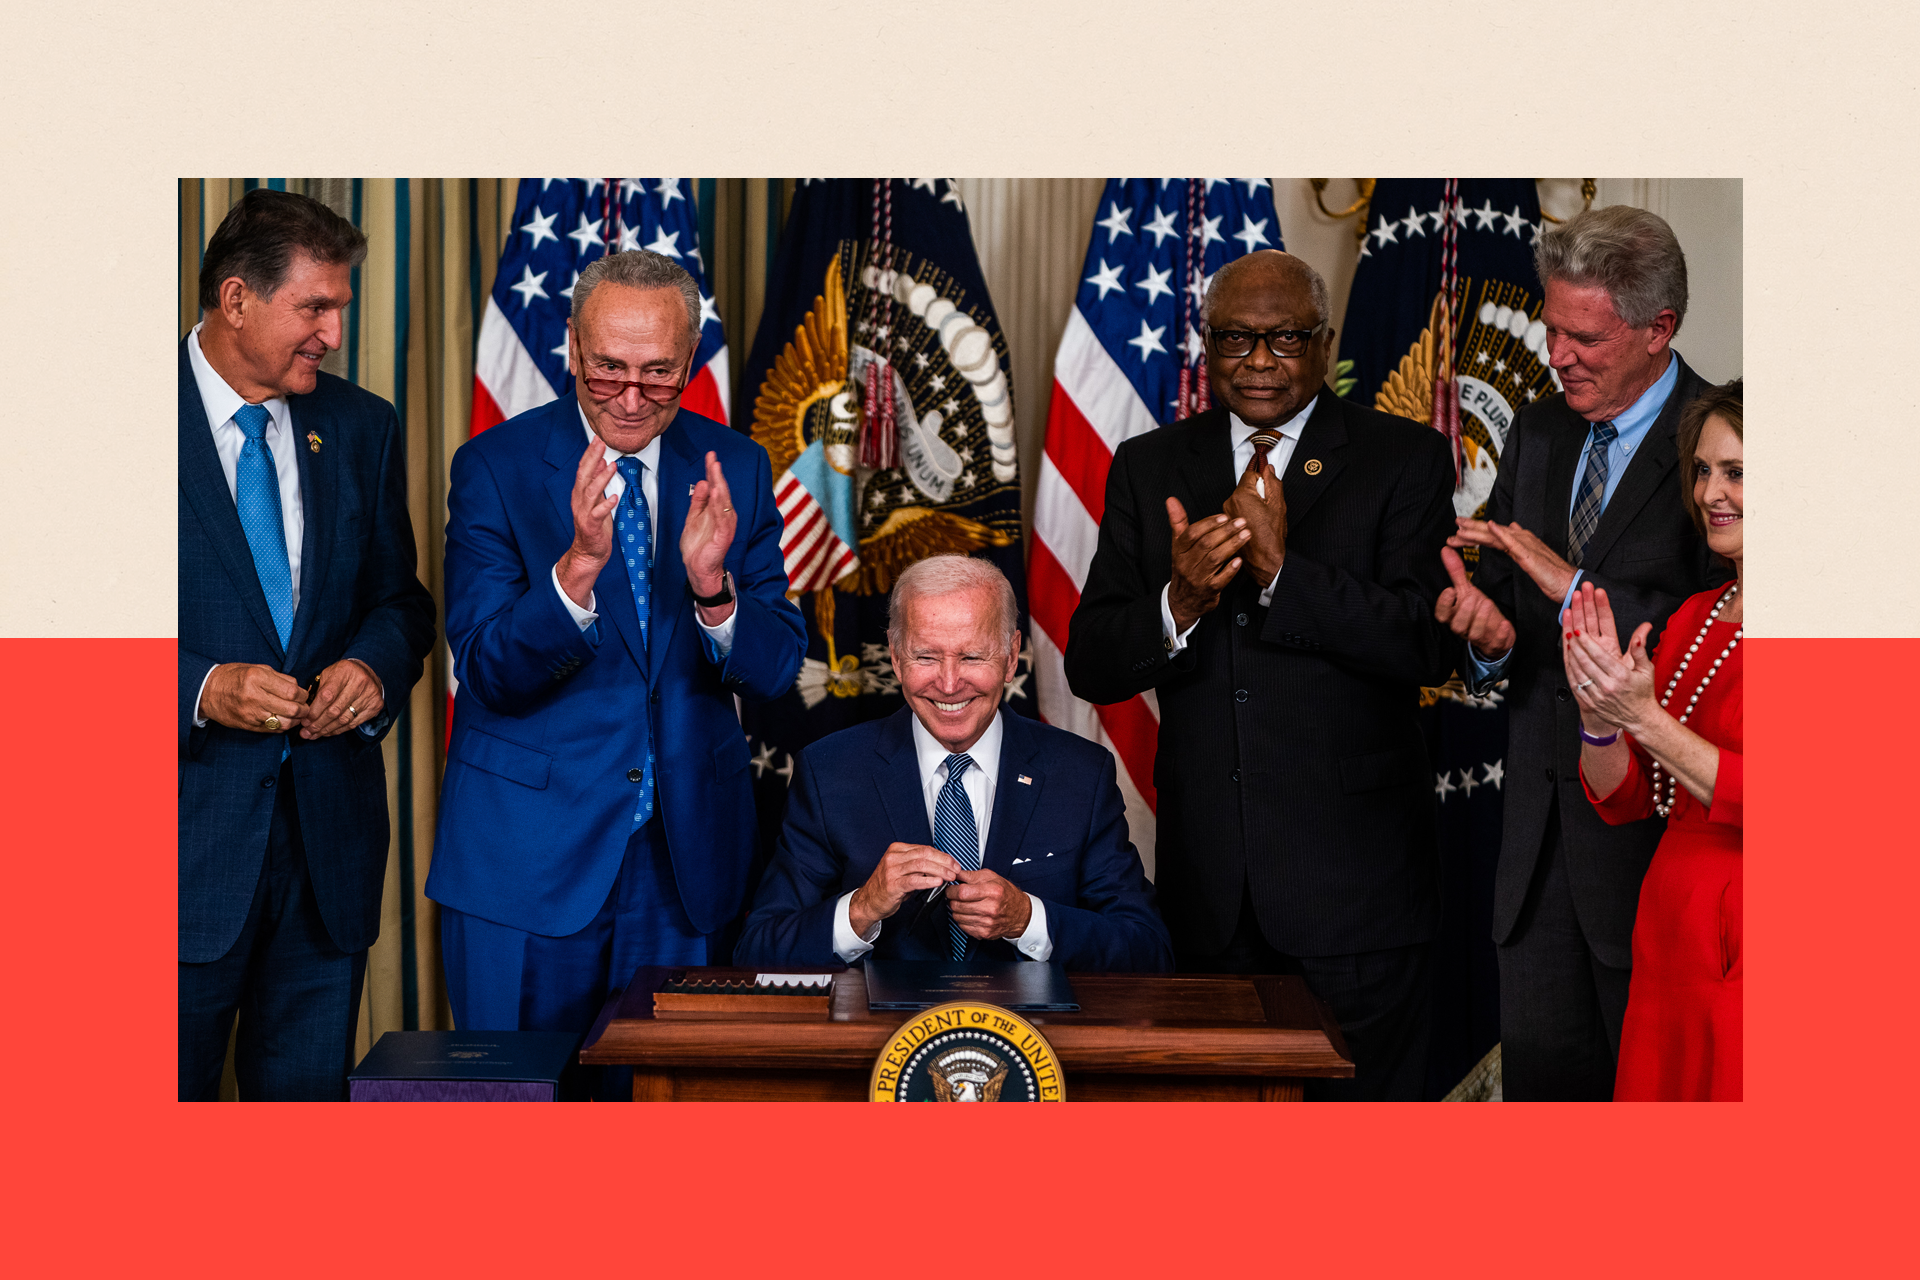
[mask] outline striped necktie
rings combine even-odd
[[[283,651],[289,643],[293,618],[293,590],[275,460],[263,436],[271,418],[264,405],[244,404],[232,417],[246,438],[236,464],[235,483],[236,507]]]
[[[626,565],[636,609],[643,662],[647,653],[650,620],[651,516],[641,486],[642,464],[635,458],[622,456],[615,464],[627,487],[615,509],[616,551]],[[645,761],[641,771],[634,823],[637,829],[652,816],[655,806],[655,752],[645,697],[637,703],[645,734]]]
[[[946,761],[947,777],[937,799],[934,826],[934,846],[950,855],[966,870],[977,870],[981,865],[981,853],[973,808],[963,785],[966,772],[975,763],[967,753],[949,754]],[[966,959],[972,939],[949,917],[949,936],[952,959]]]
[[[1569,519],[1568,560],[1576,568],[1582,567],[1586,546],[1599,522],[1604,508],[1605,490],[1609,474],[1609,450],[1618,433],[1613,421],[1603,421],[1593,425],[1591,439],[1575,502]]]

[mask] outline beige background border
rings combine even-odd
[[[1746,363],[1758,397],[1755,632],[1775,636],[1920,635],[1920,596],[1886,581],[1920,455],[1904,355],[1914,349],[1912,212],[1920,180],[1907,139],[1917,106],[1904,6],[1829,3],[1801,30],[1742,3],[1482,7],[1373,3],[1306,17],[1293,8],[1113,2],[1081,7],[998,0],[918,14],[886,6],[738,3],[697,15],[686,6],[623,6],[611,35],[573,6],[543,20],[527,3],[477,3],[414,18],[363,0],[312,7],[193,3],[95,5],[83,30],[55,18],[11,19],[0,57],[0,128],[9,142],[0,185],[0,359],[9,395],[0,483],[0,635],[167,636],[174,632],[175,179],[213,172],[404,175],[623,170],[830,175],[909,169],[961,174],[1578,172],[1745,178]],[[547,52],[570,30],[582,48],[570,62]]]

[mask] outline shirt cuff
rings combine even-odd
[[[206,727],[208,721],[206,717],[201,714],[201,706],[206,685],[210,679],[212,672],[221,664],[215,664],[204,677],[195,701],[193,723],[194,727]]]
[[[1557,620],[1564,626],[1566,612],[1570,607],[1572,597],[1578,587],[1583,576],[1584,570],[1576,569],[1570,581],[1570,585],[1561,603],[1559,614]]]
[[[739,617],[738,586],[728,574],[727,581],[735,593],[734,608],[724,620],[716,626],[709,627],[700,617],[696,606],[695,621],[717,652],[717,658],[723,660],[730,654],[733,641],[735,623]]]
[[[852,963],[873,949],[873,944],[882,929],[883,922],[875,921],[869,936],[864,938],[853,931],[850,919],[850,904],[853,892],[840,896],[835,906],[833,930],[833,950],[843,963]]]
[[[1046,913],[1043,901],[1033,895],[1027,894],[1031,907],[1031,918],[1026,930],[1014,942],[1016,949],[1034,961],[1047,962],[1053,953],[1053,945],[1048,931]]]
[[[1176,632],[1175,623],[1170,607],[1170,583],[1163,589],[1160,599],[1160,610],[1164,636],[1168,642],[1167,647],[1168,654],[1176,654],[1183,651],[1192,632],[1198,624],[1199,618],[1184,631]]]
[[[1259,595],[1259,604],[1263,607],[1270,607],[1272,595],[1277,586],[1281,570],[1277,570],[1272,581]]]
[[[1490,661],[1483,659],[1469,642],[1467,646],[1468,657],[1473,669],[1476,686],[1482,687],[1501,678],[1512,656],[1512,649],[1497,659]]]
[[[558,582],[557,565],[549,572],[555,590],[579,630],[584,632],[597,621],[597,613],[594,607],[598,603],[593,591],[589,592],[589,608],[584,610],[574,603]]]

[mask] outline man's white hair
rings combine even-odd
[[[997,615],[993,621],[993,632],[1002,655],[1011,651],[1013,634],[1018,627],[1018,607],[1011,584],[1001,570],[989,560],[958,554],[944,554],[925,558],[909,566],[895,581],[889,603],[888,640],[891,647],[904,648],[907,615],[912,601],[924,596],[941,596],[982,587],[996,590]]]

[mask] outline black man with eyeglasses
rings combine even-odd
[[[499,424],[461,446],[452,460],[445,562],[447,633],[459,684],[428,895],[441,904],[443,954],[455,1023],[462,1030],[587,1030],[609,991],[642,964],[707,964],[709,939],[742,908],[756,832],[746,748],[733,697],[771,699],[791,689],[805,650],[804,625],[787,589],[768,455],[748,437],[679,406],[699,339],[699,291],[688,273],[660,254],[630,250],[593,261],[574,284],[568,346],[576,392]]]
[[[1339,399],[1325,382],[1334,339],[1326,284],[1306,262],[1267,249],[1230,262],[1210,280],[1205,302],[1207,368],[1216,408],[1125,441],[1113,456],[1096,553],[1071,624],[1064,665],[1076,696],[1109,704],[1152,690],[1158,698],[1156,890],[1184,973],[1298,973],[1335,1014],[1357,1071],[1353,1079],[1309,1082],[1309,1099],[1417,1099],[1421,1094],[1431,1018],[1430,948],[1440,920],[1433,778],[1416,716],[1420,688],[1446,681],[1458,652],[1432,608],[1448,577],[1434,566],[1453,526],[1453,464],[1446,440],[1434,430]]]

